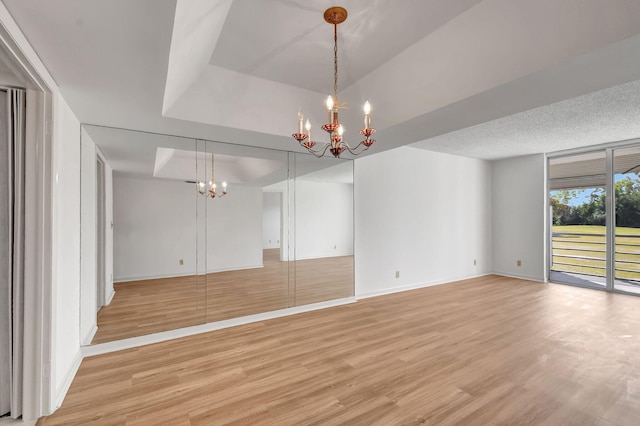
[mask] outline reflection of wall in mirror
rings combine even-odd
[[[112,195],[112,169],[107,161],[103,161],[104,167],[104,256],[104,275],[102,279],[104,283],[104,293],[98,297],[97,278],[98,271],[97,254],[97,228],[98,224],[97,179],[96,158],[102,155],[89,134],[83,128],[81,139],[81,173],[80,186],[81,194],[80,198],[81,206],[81,233],[80,298],[80,326],[81,340],[83,344],[89,344],[97,327],[96,319],[97,311],[96,300],[107,306],[114,296],[113,277],[113,238],[111,224],[113,220]]]
[[[280,248],[282,212],[281,204],[282,192],[263,192],[263,228],[262,232],[263,238],[263,248],[267,249]]]
[[[118,281],[190,275],[197,273],[262,267],[261,229],[262,225],[262,188],[244,187],[234,187],[233,192],[221,199],[205,199],[196,192],[195,186],[179,181],[122,177],[114,177],[114,281]],[[200,258],[196,265],[196,243],[200,249]],[[203,255],[205,234],[206,238],[206,265]],[[206,229],[202,218],[207,217]],[[180,265],[180,259],[184,259],[184,264]]]
[[[353,255],[353,184],[312,181],[297,179],[295,185],[296,190],[295,201],[295,248],[296,260],[304,259]]]

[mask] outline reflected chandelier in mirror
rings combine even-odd
[[[202,195],[212,198],[220,198],[228,194],[227,187],[227,182],[225,181],[222,182],[222,193],[217,192],[217,185],[215,180],[214,169],[214,153],[211,153],[211,178],[209,182],[199,181],[197,183],[198,192]]]

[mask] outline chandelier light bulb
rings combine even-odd
[[[310,131],[311,127],[311,125],[309,119],[307,119],[305,125],[305,129],[308,131],[306,132]]]
[[[223,190],[225,192],[226,192],[227,186],[227,182],[225,181],[222,182]]]
[[[328,111],[332,111],[334,106],[333,96],[329,95],[326,102],[327,109]]]
[[[331,124],[333,123],[333,107],[334,105],[333,98],[332,96],[328,96],[326,101],[326,105],[328,114],[328,123]]]
[[[370,115],[371,107],[369,102],[367,100],[364,105],[364,114],[365,112],[364,122],[365,130],[368,130],[370,127]]]
[[[344,131],[344,129],[342,125],[340,124],[337,129],[338,135],[341,136],[343,135]]]

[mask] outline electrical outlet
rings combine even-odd
[[[518,267],[522,266],[522,262],[521,260],[517,260],[517,265]]]
[[[475,258],[473,261],[473,265],[476,266],[477,265],[477,261]]]
[[[184,259],[179,259],[179,265],[184,265]]]
[[[395,274],[395,278],[400,278],[400,271],[396,271]]]
[[[334,250],[338,248],[337,247],[336,245],[333,245],[333,248]]]

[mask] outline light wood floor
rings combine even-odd
[[[529,425],[640,425],[640,298],[586,289],[493,276],[485,277],[362,300],[353,304],[246,325],[85,359],[61,408],[45,421],[45,425],[231,425],[415,425],[420,424]]]
[[[329,300],[353,296],[353,256],[347,256],[283,262],[279,260],[279,249],[264,250],[263,268],[213,273],[205,275],[115,283],[116,294],[110,305],[102,308],[98,315],[98,330],[91,343],[100,343],[233,318]]]

